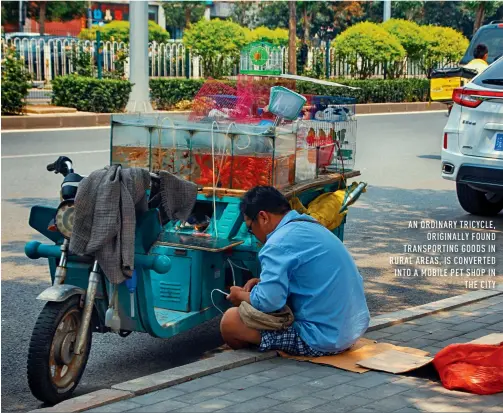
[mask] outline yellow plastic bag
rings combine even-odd
[[[340,214],[339,211],[344,201],[347,189],[344,189],[333,192],[323,194],[319,196],[310,203],[306,209],[302,202],[295,196],[290,202],[291,207],[295,210],[300,213],[306,214],[311,216],[331,231],[339,227],[347,214],[347,210]],[[359,184],[354,181],[348,189],[350,192]]]

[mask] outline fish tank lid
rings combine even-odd
[[[113,130],[114,125],[144,127],[158,129],[164,129],[187,130],[197,132],[215,132],[236,135],[243,135],[276,138],[286,134],[292,134],[296,128],[296,124],[282,124],[273,128],[269,125],[255,125],[242,123],[238,123],[231,121],[205,121],[199,122],[189,121],[187,116],[182,115],[166,116],[165,114],[139,113],[133,114],[115,114],[111,115],[111,124]]]

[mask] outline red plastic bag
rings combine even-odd
[[[448,346],[439,352],[434,358],[433,363],[440,376],[443,386],[448,389],[453,390],[463,390],[476,394],[485,395],[503,392],[503,343],[496,345],[470,344],[453,344]]]

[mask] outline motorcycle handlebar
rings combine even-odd
[[[71,159],[65,156],[60,156],[56,161],[52,163],[47,165],[47,171],[51,172],[55,172],[56,174],[60,173],[64,176],[66,177],[69,173],[73,173],[73,167]]]

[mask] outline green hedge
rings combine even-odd
[[[297,82],[297,88],[299,93],[321,95],[332,95],[356,98],[357,103],[382,103],[405,102],[424,102],[428,101],[429,93],[429,79],[396,79],[388,80],[378,79],[356,80],[340,79],[334,81],[341,84],[361,88],[358,90],[353,90],[344,88],[334,87],[335,88],[304,82]]]
[[[53,104],[60,106],[73,107],[81,111],[108,113],[113,112],[122,112],[126,106],[132,85],[128,81],[106,79],[100,80],[71,75],[53,79]],[[304,82],[297,82],[297,90],[302,94],[332,95],[356,98],[357,103],[419,102],[428,101],[429,91],[429,79],[402,79],[384,80],[380,79],[364,80],[356,80],[340,79],[335,82],[361,88],[356,90],[320,85]],[[174,108],[177,103],[188,100],[192,100],[204,83],[204,79],[174,79],[159,78],[150,80],[150,92],[152,103],[157,110],[169,110]],[[237,85],[235,81],[228,80],[224,83],[233,86]]]
[[[52,82],[53,94],[52,103],[57,106],[72,107],[80,111],[84,111],[100,113],[105,113],[122,112],[125,108],[133,85],[128,80],[102,79],[98,79],[73,75],[69,75],[55,78]]]
[[[340,79],[335,82],[361,88],[360,90],[354,90],[336,87],[330,87],[304,82],[297,82],[297,88],[300,93],[322,95],[333,95],[357,98],[357,103],[417,102],[428,101],[429,91],[429,83],[427,79],[357,80]],[[150,79],[151,96],[152,102],[158,110],[171,110],[179,101],[192,100],[204,83],[203,79]],[[232,86],[236,86],[234,81],[225,81]]]

